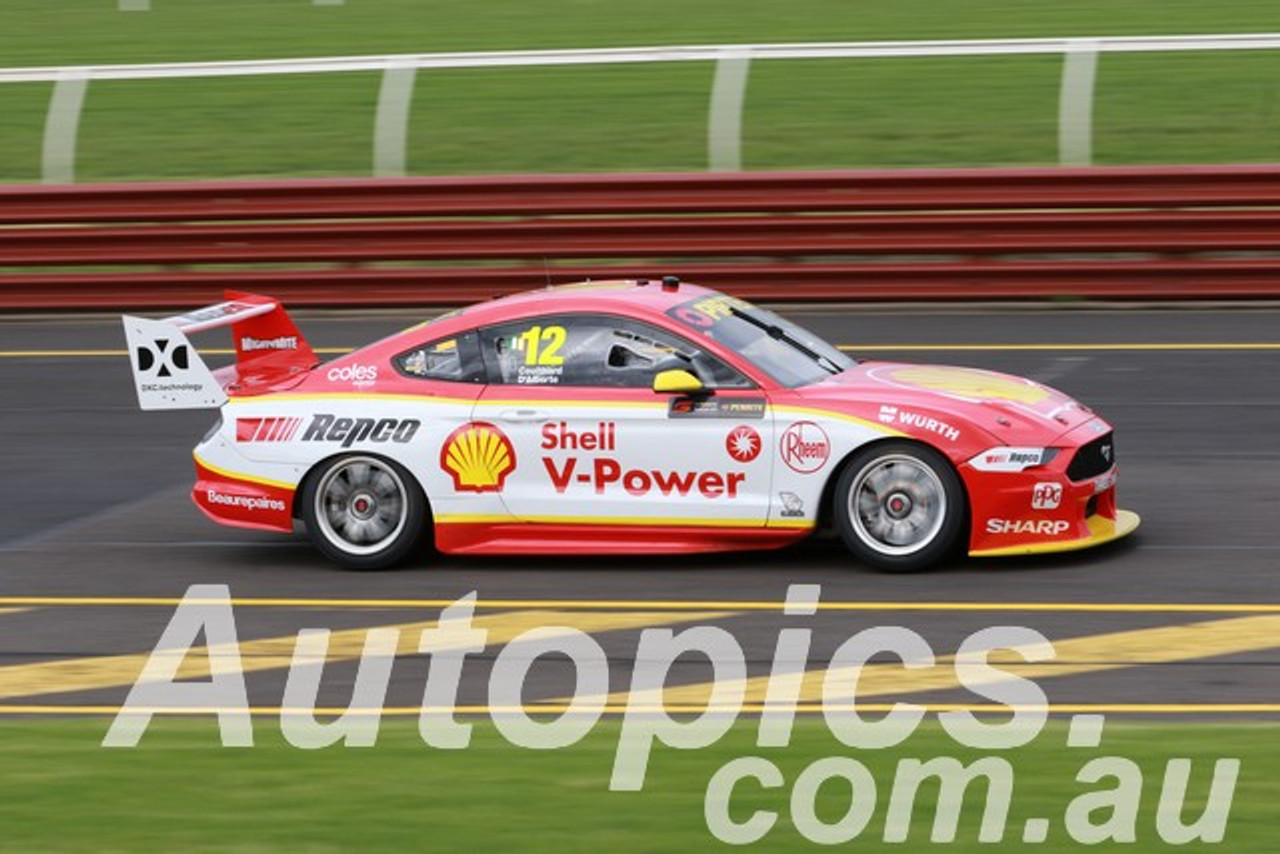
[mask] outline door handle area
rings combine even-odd
[[[511,423],[523,423],[540,422],[550,420],[550,414],[544,411],[535,409],[509,409],[499,413],[499,420]]]

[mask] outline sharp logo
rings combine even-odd
[[[360,442],[383,443],[390,442],[405,444],[413,439],[421,425],[420,420],[386,418],[382,419],[337,417],[331,414],[314,414],[300,441],[339,442],[344,449]]]
[[[303,418],[282,418],[269,417],[265,418],[236,418],[236,441],[244,443],[261,442],[286,442],[293,439],[302,423]]]
[[[189,369],[190,361],[189,347],[184,343],[169,349],[171,341],[167,339],[157,339],[150,345],[142,345],[135,348],[139,373],[151,373],[154,369],[154,376],[158,378],[171,378],[175,371],[184,372]]]
[[[1065,520],[1020,520],[988,519],[986,523],[986,533],[995,535],[1029,534],[1056,537],[1066,533],[1071,527],[1071,523]]]

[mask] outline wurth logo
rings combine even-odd
[[[236,441],[245,443],[256,442],[286,442],[292,440],[302,423],[303,418],[272,417],[268,418],[237,418],[236,423]]]

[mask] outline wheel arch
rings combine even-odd
[[[970,532],[972,527],[971,514],[972,501],[968,489],[968,484],[951,458],[943,449],[914,437],[902,436],[885,436],[851,448],[832,469],[824,484],[819,504],[818,525],[819,529],[828,529],[834,526],[834,495],[841,476],[857,455],[875,447],[891,444],[907,444],[926,448],[939,454],[946,462],[960,482],[964,499],[963,516],[963,527],[966,532]]]
[[[306,493],[309,483],[316,478],[325,467],[338,459],[355,456],[371,457],[382,461],[395,464],[407,474],[419,491],[425,503],[429,523],[434,519],[430,495],[421,480],[407,464],[388,455],[372,451],[347,449],[328,454],[312,463],[297,484],[291,509],[292,516],[296,521],[302,518],[302,498]]]

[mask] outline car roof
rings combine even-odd
[[[515,294],[469,306],[449,318],[457,317],[468,326],[482,325],[531,314],[582,311],[616,312],[632,316],[659,315],[678,305],[702,296],[717,296],[718,292],[700,286],[674,281],[669,277],[665,280],[623,280],[589,281],[550,287]]]

